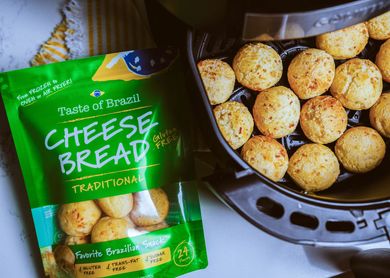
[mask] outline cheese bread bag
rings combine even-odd
[[[207,266],[207,259],[197,192],[194,176],[190,142],[191,120],[189,116],[182,68],[179,55],[174,48],[129,51],[47,65],[4,73],[0,75],[0,87],[26,186],[45,272],[50,277],[175,277]]]

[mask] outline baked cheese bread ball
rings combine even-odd
[[[330,89],[331,94],[341,102],[344,107],[354,110],[360,110],[369,109],[379,98],[382,91],[383,85],[381,73],[375,64],[369,60],[356,58],[348,61],[338,66],[336,69],[335,77]]]
[[[89,242],[88,237],[86,236],[67,236],[65,240],[65,244],[68,245],[76,245],[85,244]]]
[[[371,107],[369,116],[371,125],[376,129],[379,133],[388,138],[390,138],[390,93],[383,93],[380,97],[379,99],[373,107]]]
[[[131,219],[136,225],[141,227],[159,224],[164,221],[168,214],[169,208],[169,201],[167,196],[165,192],[160,187],[155,189],[147,190],[135,193],[134,194],[134,207],[130,214]]]
[[[336,99],[330,96],[318,96],[309,100],[303,105],[300,116],[300,125],[305,135],[313,142],[323,144],[327,144],[337,140],[344,132],[346,130],[348,121],[347,113],[341,103]]]
[[[338,161],[332,150],[325,146],[320,144],[305,144],[299,148],[292,156],[290,159],[288,170],[287,172],[294,181],[296,183],[307,192],[314,192],[324,190],[330,187],[336,180],[340,173],[340,169]]]
[[[376,60],[375,62],[381,72],[383,80],[387,81],[385,82],[390,82],[390,39],[389,39],[384,43],[382,44],[376,56]]]
[[[59,222],[61,228],[67,235],[74,236],[85,236],[91,233],[92,228],[101,216],[101,211],[94,201],[89,200],[89,201],[78,202],[76,203],[63,204],[59,209],[57,214]]]
[[[150,232],[162,229],[169,227],[169,226],[164,220],[163,222],[153,225],[148,226],[144,226],[139,229],[146,232]]]
[[[250,43],[243,46],[236,54],[233,61],[233,68],[238,82],[246,87],[256,91],[261,91],[271,87],[279,81],[283,72],[283,67],[281,58],[277,52],[271,47],[265,44],[259,43]]]
[[[390,11],[387,12],[370,20],[366,23],[369,32],[369,36],[374,39],[379,40],[385,40],[390,38]]]
[[[62,245],[58,245],[54,250],[53,254],[57,265],[62,274],[66,274],[63,276],[58,276],[61,277],[75,277],[75,272],[74,274],[75,268],[75,256],[73,252],[68,246]]]
[[[253,130],[254,124],[252,116],[248,109],[241,103],[233,101],[229,101],[214,107],[214,115],[219,128],[223,136],[228,143],[233,149],[237,149],[241,147],[249,138]]]
[[[267,33],[263,33],[253,38],[253,41],[268,41],[272,40],[271,41],[275,39],[269,34]]]
[[[132,194],[122,194],[124,195],[120,195],[109,197],[98,199],[97,202],[99,206],[103,211],[106,215],[117,218],[121,218],[124,217],[129,214],[133,206],[133,198]]]
[[[136,228],[134,226],[128,219],[122,218],[114,218],[106,216],[100,219],[93,228],[91,235],[91,241],[92,243],[109,241],[112,240],[125,238],[129,237],[128,232]]]
[[[214,105],[222,103],[229,99],[233,92],[235,81],[235,75],[233,70],[228,63],[218,59],[205,59],[207,60],[200,61],[197,66],[199,71],[206,91],[211,104]]]
[[[348,130],[337,140],[335,147],[335,152],[339,160],[347,171],[355,173],[365,173],[371,171],[379,165],[385,156],[386,146],[384,141],[378,132],[371,128],[361,126],[359,127],[355,127]]]
[[[256,126],[262,134],[274,138],[281,138],[293,132],[296,128],[299,121],[300,109],[300,103],[298,97],[289,89],[283,86],[278,86],[266,90],[258,94],[253,109],[253,115]]]
[[[304,31],[300,24],[290,22],[283,27],[285,28],[281,28],[277,34],[275,36],[275,40],[284,40],[287,38],[300,38],[305,37],[305,29]]]
[[[291,88],[300,99],[308,99],[325,93],[331,87],[335,72],[335,65],[333,57],[324,51],[317,49],[311,48],[301,52],[296,56],[294,58],[289,65],[287,74],[289,83]]]
[[[334,57],[334,59],[347,59],[352,58],[358,55],[365,47],[368,42],[369,37],[368,30],[364,22],[359,24],[355,25],[339,30],[320,35],[316,37],[316,44],[317,48],[324,50]]]
[[[276,182],[283,178],[287,170],[288,166],[288,157],[286,149],[276,140],[266,136],[254,136],[245,143],[242,149],[241,154],[243,159],[250,165],[255,169],[265,176],[272,180]]]

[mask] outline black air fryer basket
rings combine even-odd
[[[277,183],[270,180],[249,166],[239,155],[240,150],[234,151],[224,139],[218,128],[204,87],[196,65],[198,61],[209,58],[219,58],[231,64],[233,56],[244,43],[239,39],[231,39],[213,34],[189,31],[187,35],[187,52],[190,65],[204,109],[203,121],[206,127],[207,140],[220,159],[222,167],[208,180],[211,185],[211,189],[229,205],[254,225],[275,236],[294,243],[331,246],[382,241],[390,238],[390,140],[386,139],[387,153],[381,165],[373,171],[366,174],[356,175],[341,169],[341,173],[337,181],[330,189],[314,194],[306,194],[294,184],[287,174],[284,179]],[[313,38],[277,42],[266,42],[280,54],[284,65],[284,75],[277,85],[289,86],[286,75],[288,64],[297,53],[309,47],[316,47]],[[236,82],[234,92],[230,99],[244,104],[251,112],[257,93],[242,86]],[[294,133],[279,140],[287,150],[290,157],[299,146],[310,142],[298,127]],[[357,111],[347,110],[348,118],[348,128],[359,125],[369,126],[368,111]],[[358,57],[374,60],[381,43],[370,40],[366,48]],[[390,85],[384,82],[384,91],[390,90]],[[343,62],[336,60],[336,66]],[[255,129],[254,134],[260,133]]]
[[[190,69],[191,79],[195,80],[192,93],[199,104],[196,111],[196,117],[203,127],[203,135],[218,160],[217,168],[212,176],[207,178],[211,190],[224,202],[257,227],[281,239],[295,243],[322,246],[337,246],[368,243],[390,240],[390,140],[386,139],[387,151],[385,158],[379,167],[366,174],[356,175],[341,169],[341,173],[335,184],[327,190],[313,194],[306,194],[287,176],[276,184],[249,166],[239,155],[240,150],[234,151],[224,139],[218,128],[213,113],[213,108],[210,104],[197,67],[198,61],[209,58],[218,58],[232,64],[232,59],[240,47],[246,43],[237,32],[243,22],[236,16],[242,13],[243,2],[249,7],[258,6],[262,9],[283,10],[279,3],[285,3],[290,12],[294,12],[308,10],[315,5],[322,9],[328,5],[347,3],[352,6],[342,6],[342,9],[325,9],[325,13],[315,15],[329,15],[327,23],[331,24],[335,18],[346,26],[361,22],[382,12],[388,10],[390,0],[328,1],[285,1],[275,0],[270,2],[246,0],[238,1],[228,0],[198,1],[161,0],[157,1],[146,1],[152,30],[156,39],[162,43],[180,43],[181,32],[186,32],[186,51]],[[284,73],[278,85],[289,87],[286,76],[287,66],[295,55],[304,49],[315,46],[314,37],[307,37],[303,39],[263,42],[274,48],[281,56],[284,66]],[[230,99],[241,102],[251,110],[257,94],[236,82],[234,92]],[[294,133],[280,140],[291,156],[298,147],[309,142],[298,127]],[[369,126],[368,111],[347,111],[349,120],[348,128],[359,125]],[[382,42],[370,40],[366,48],[358,57],[373,60]],[[279,14],[278,19],[294,18],[294,14]],[[342,27],[336,24],[325,26],[328,31]],[[214,30],[204,28],[204,23],[213,22]],[[260,14],[259,19],[266,23],[269,14]],[[177,18],[188,19],[186,23],[196,28],[183,25]],[[384,91],[390,91],[390,85],[384,82]],[[343,62],[336,60],[336,66]],[[254,135],[259,133],[255,128]],[[225,14],[221,13],[224,8]],[[329,147],[333,149],[332,143]]]

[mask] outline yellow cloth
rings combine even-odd
[[[50,38],[42,45],[40,50],[31,62],[32,66],[62,61],[64,60],[134,49],[150,48],[155,46],[148,25],[143,0],[69,0],[65,5],[63,11],[64,18],[62,22],[57,25]]]
[[[31,62],[31,65],[34,66],[56,62],[63,61],[69,58],[69,51],[65,43],[65,32],[67,28],[65,21],[63,21],[57,25],[49,40],[44,43],[41,47],[39,51],[35,56]]]

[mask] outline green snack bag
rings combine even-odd
[[[168,48],[123,52],[8,72],[0,75],[0,86],[24,178],[32,212],[46,277],[173,277],[206,267],[207,261],[198,197],[193,172],[189,130],[190,122],[185,113],[186,105],[183,72],[177,50]]]

